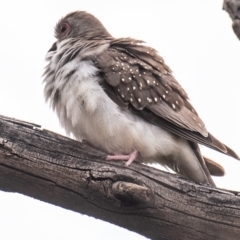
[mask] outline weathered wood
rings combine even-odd
[[[115,224],[136,232],[152,239],[206,239],[210,240],[221,239],[239,239],[240,233],[240,194],[202,186],[187,181],[174,175],[134,162],[130,167],[126,168],[122,162],[105,161],[106,154],[81,143],[46,130],[42,130],[39,125],[19,121],[1,116],[0,121],[0,190],[12,192],[18,192],[64,208],[95,217]]]
[[[232,27],[235,33],[239,40],[240,40],[240,0],[224,0],[223,6],[223,10],[224,10],[229,13],[229,15],[231,18],[233,22],[232,25]]]

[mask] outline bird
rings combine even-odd
[[[206,129],[205,125],[192,105],[186,92],[174,77],[172,71],[154,48],[148,46],[141,40],[130,38],[114,38],[96,17],[86,11],[74,11],[59,20],[55,27],[55,34],[56,40],[46,55],[47,65],[43,76],[45,101],[50,103],[51,108],[57,113],[60,123],[65,130],[67,135],[73,135],[76,140],[84,141],[108,154],[106,160],[117,160],[126,161],[125,165],[129,166],[134,160],[144,163],[157,163],[171,169],[179,175],[195,183],[216,186],[211,175],[224,175],[224,169],[214,161],[203,156],[198,145],[203,145],[239,160],[239,156],[231,149],[217,139]]]

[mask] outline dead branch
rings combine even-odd
[[[223,6],[223,10],[224,10],[229,13],[229,15],[231,18],[233,22],[232,25],[232,27],[235,33],[239,40],[240,40],[240,0],[224,0]]]
[[[106,154],[81,143],[46,130],[42,130],[39,125],[24,122],[0,116],[0,190],[11,192],[18,192],[55,205],[104,220],[136,232],[152,239],[206,239],[211,240],[220,239],[239,239],[240,233],[240,193],[211,188],[195,184],[171,174],[146,166],[134,162],[130,167],[126,168],[122,162],[111,162],[105,160]]]

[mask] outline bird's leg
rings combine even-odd
[[[127,163],[126,161],[125,166],[128,166],[137,158],[138,154],[137,150],[134,150],[131,154],[127,155],[108,155],[106,159],[107,160],[127,160]]]
[[[114,155],[108,155],[106,159],[107,160],[126,160],[125,166],[128,166],[137,158],[138,154],[137,150],[134,150],[131,154],[127,155],[116,154]],[[82,142],[84,144],[88,146],[93,147],[87,140],[83,139]]]

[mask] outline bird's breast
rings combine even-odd
[[[65,129],[67,134],[72,134],[79,140],[86,140],[96,147],[110,153],[129,154],[135,149],[139,151],[143,157],[148,157],[161,154],[168,154],[176,143],[173,135],[160,128],[153,125],[135,115],[127,110],[120,109],[107,95],[99,84],[102,80],[98,74],[98,70],[90,60],[80,60],[76,58],[65,64],[55,72],[49,71],[45,78],[45,98],[50,100],[50,104],[57,114],[61,124]],[[56,63],[50,63],[51,66]],[[58,59],[53,57],[52,59]]]

